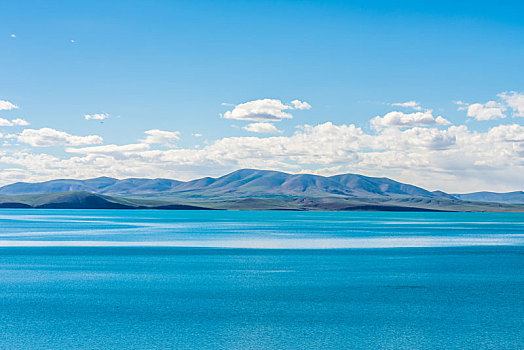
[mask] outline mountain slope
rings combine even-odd
[[[63,192],[44,194],[18,195],[0,195],[0,208],[31,208],[54,209],[172,209],[182,209],[186,210],[201,209],[209,209],[204,207],[159,201],[141,199],[113,197],[82,191],[76,192]]]
[[[158,193],[171,190],[176,185],[181,183],[180,181],[163,179],[137,179],[133,178],[121,180],[107,177],[100,177],[98,178],[83,180],[75,180],[61,179],[48,181],[40,183],[26,183],[22,182],[0,187],[0,194],[9,195],[34,194],[40,194],[61,192],[84,191],[103,194],[122,194]]]
[[[328,177],[308,174],[291,174],[275,171],[242,169],[217,178],[206,177],[186,182],[166,179],[149,179],[131,178],[121,180],[105,177],[83,180],[69,180],[65,179],[48,181],[40,183],[17,183],[0,187],[0,195],[41,194],[82,191],[104,195],[143,198],[152,198],[170,203],[175,202],[209,203],[222,200],[233,201],[244,199],[272,199],[272,204],[277,203],[277,198],[286,199],[279,205],[284,209],[289,207],[283,203],[297,198],[388,199],[419,198],[439,200],[444,199],[451,201],[476,201],[515,204],[524,203],[524,192],[499,193],[485,192],[466,194],[450,194],[440,191],[428,191],[422,188],[385,178],[370,177],[356,174],[345,174]],[[267,202],[259,201],[257,205],[266,206]]]
[[[524,205],[496,203],[472,202],[458,200],[411,197],[356,198],[352,197],[291,197],[277,196],[269,198],[252,197],[248,198],[200,198],[191,202],[185,202],[179,199],[172,201],[166,201],[108,196],[86,192],[63,192],[61,193],[39,194],[11,196],[0,195],[0,208],[15,208],[20,209],[27,208],[50,209],[153,209],[176,210],[206,210],[210,209],[229,210],[278,210],[311,211],[461,211],[484,212],[524,212]]]
[[[177,195],[189,197],[206,197],[221,196],[242,197],[287,196],[320,197],[340,196],[347,197],[374,197],[379,196],[394,197],[403,196],[431,198],[445,198],[448,194],[427,191],[421,188],[385,178],[376,178],[359,175],[349,174],[327,177],[305,174],[296,175],[273,171],[242,169],[217,178],[203,178],[185,182],[165,179],[128,179],[120,180],[104,177],[86,180],[55,180],[39,183],[17,183],[5,186],[0,188],[0,194],[9,195],[32,194],[41,194],[57,192],[80,191],[86,191],[95,193],[120,196],[152,196],[161,195],[166,196]]]
[[[454,196],[460,199],[465,200],[472,201],[495,202],[502,203],[515,204],[524,203],[524,191],[516,191],[514,192],[501,193],[489,192],[479,192],[464,194],[455,194]]]
[[[330,177],[339,183],[343,184],[346,188],[351,189],[353,193],[361,197],[380,196],[405,196],[431,198],[439,198],[446,194],[442,192],[440,193],[431,192],[421,188],[411,185],[402,183],[386,178],[367,177],[362,175],[350,174],[344,174]]]

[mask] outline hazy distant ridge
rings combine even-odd
[[[471,201],[493,202],[506,203],[513,203],[515,204],[520,203],[524,203],[524,191],[518,191],[502,193],[488,192],[479,192],[464,194],[454,194],[455,197],[459,199]]]
[[[244,169],[216,178],[203,178],[185,182],[166,179],[143,179],[133,178],[121,180],[105,177],[83,180],[60,179],[37,183],[26,183],[22,182],[0,187],[0,194],[9,195],[54,193],[55,192],[85,191],[102,194],[117,195],[165,194],[188,193],[216,195],[283,195],[306,196],[330,196],[334,195],[358,197],[391,196],[402,196],[432,198],[449,198],[453,196],[440,192],[431,192],[419,187],[401,183],[387,178],[377,178],[354,174],[347,174],[328,177],[306,174],[295,175],[274,171]]]
[[[210,208],[225,209],[326,210],[355,210],[359,208],[367,210],[393,210],[397,208],[408,210],[447,210],[460,211],[507,210],[496,204],[515,205],[524,204],[524,192],[497,193],[489,192],[482,192],[467,194],[450,194],[440,191],[429,191],[419,187],[402,183],[386,178],[371,177],[355,174],[345,174],[327,177],[308,174],[289,174],[275,171],[243,169],[217,178],[206,177],[190,181],[180,181],[165,179],[147,179],[133,178],[121,180],[105,177],[83,180],[60,179],[37,183],[15,183],[0,188],[0,195],[4,195],[3,203],[16,200],[19,205],[27,204],[33,207],[44,205],[25,200],[19,201],[21,195],[49,195],[38,199],[56,207],[58,198],[68,193],[81,192],[63,201],[64,208],[70,205],[79,206],[99,205],[106,208],[128,206],[132,208],[148,207],[155,208],[166,205],[182,206],[187,205]],[[141,200],[158,201],[154,203],[137,203]],[[78,204],[77,198],[82,198],[83,204]],[[18,198],[6,198],[14,195]],[[91,196],[100,195],[96,198]]]

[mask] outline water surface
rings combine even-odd
[[[408,213],[386,212],[329,212],[185,211],[109,210],[38,210],[17,209],[13,210],[0,210],[0,246],[166,246],[189,247],[258,248],[317,249],[334,248],[436,247],[486,245],[510,245],[515,246],[524,244],[524,213]]]
[[[0,349],[283,349],[521,349],[524,342],[524,247],[524,216],[520,214],[442,213],[307,213],[285,212],[207,212],[62,210],[0,210]]]

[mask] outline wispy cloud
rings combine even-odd
[[[422,108],[418,102],[414,101],[406,101],[408,102],[403,102],[391,103],[392,106],[397,106],[406,108],[410,108],[416,110],[422,110]]]
[[[28,144],[35,147],[43,147],[67,145],[68,146],[76,146],[98,144],[104,143],[102,137],[96,135],[80,136],[72,135],[65,132],[56,130],[51,128],[43,128],[39,129],[25,129],[18,135],[17,140],[20,142]]]
[[[172,144],[180,139],[180,131],[165,131],[157,129],[153,129],[144,132],[148,136],[141,142],[148,144]]]
[[[12,119],[14,120],[9,120],[2,118],[0,118],[0,126],[26,126],[30,124],[25,120],[20,118]]]
[[[100,113],[96,114],[88,114],[84,115],[84,119],[87,120],[104,120],[109,118],[110,117],[109,114],[105,113]]]
[[[14,124],[12,125],[23,126],[27,126],[31,124],[25,120],[20,118],[17,118],[10,121]]]
[[[504,92],[498,95],[506,104],[513,112],[513,116],[520,117],[524,117],[524,93],[520,93],[513,91],[509,92]]]
[[[252,132],[257,133],[277,134],[282,132],[282,131],[276,128],[274,124],[270,123],[262,122],[258,123],[252,123],[245,126],[241,129]]]
[[[149,144],[143,143],[138,143],[134,144],[120,145],[108,144],[110,145],[97,146],[78,148],[66,148],[66,151],[71,153],[86,154],[100,154],[120,156],[125,155],[135,154],[137,152],[141,152],[149,150],[150,148]]]

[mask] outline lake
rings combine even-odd
[[[5,349],[164,349],[423,349],[446,348],[475,349],[521,349],[524,341],[524,213],[290,212],[161,211],[117,210],[53,210],[1,209],[0,214],[0,348]]]

